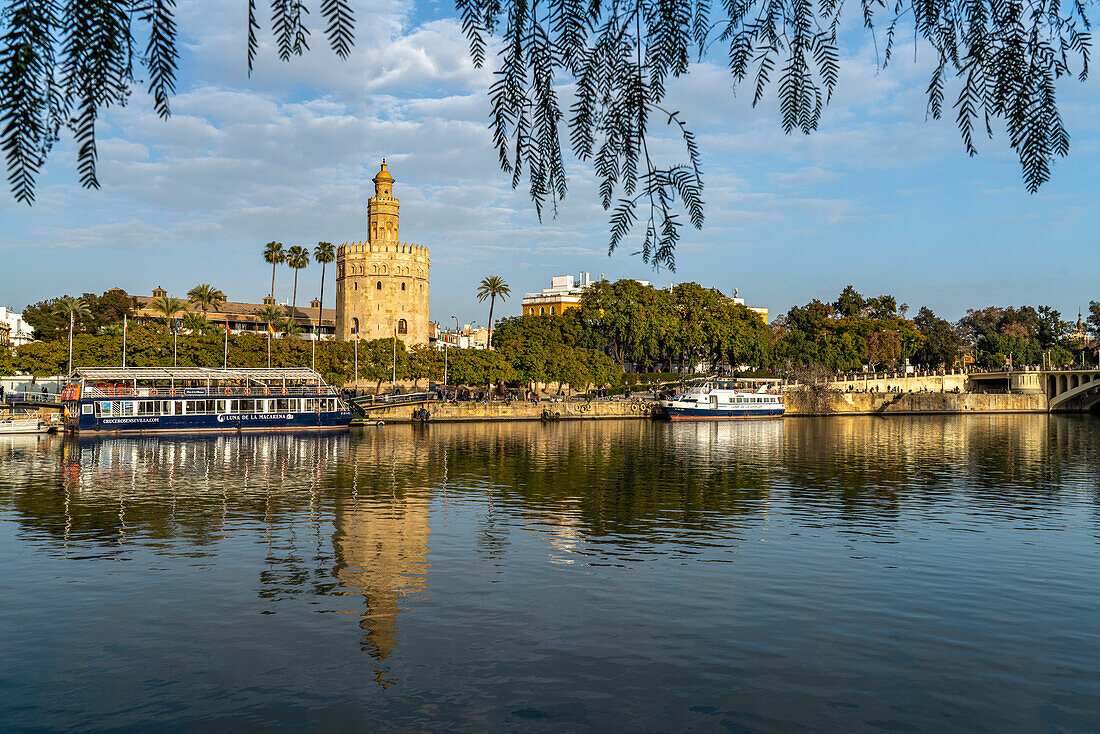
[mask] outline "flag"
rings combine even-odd
[[[226,335],[229,335],[230,331],[230,323],[227,319],[226,324]]]
[[[268,323],[267,328],[269,335],[273,336],[275,333],[275,329],[273,323],[269,322]]]
[[[127,317],[124,313],[124,324],[123,328],[124,334],[126,333],[128,329]]]
[[[75,312],[71,310],[70,315],[70,324],[71,326],[75,326]]]

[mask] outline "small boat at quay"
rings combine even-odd
[[[735,420],[773,418],[780,418],[784,415],[785,407],[782,394],[778,391],[769,390],[766,384],[754,391],[737,389],[734,381],[708,380],[675,395],[670,399],[659,401],[662,416],[672,421],[705,420]]]
[[[303,368],[273,369],[221,369],[188,367],[180,368],[77,368],[70,376],[61,394],[66,430],[78,433],[136,433],[200,431],[250,431],[348,429],[352,415],[336,387],[326,384],[317,372]]]
[[[40,415],[36,413],[29,413],[25,414],[0,415],[0,434],[13,434],[46,433],[58,431],[61,426],[59,421],[51,420],[49,416]]]

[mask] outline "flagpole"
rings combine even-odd
[[[75,322],[75,312],[71,310],[70,315],[69,351],[68,360],[68,373],[72,374],[72,364],[73,342],[73,333]]]
[[[356,331],[354,346],[354,369],[355,387],[354,387],[356,396],[357,396],[358,384],[358,351],[359,335]]]
[[[123,341],[122,339],[122,368],[125,369],[127,357],[126,353],[127,349],[127,339],[128,325],[126,316],[124,313]]]
[[[268,333],[267,366],[269,370],[271,367],[271,340],[272,336],[271,331],[271,326],[269,323]]]
[[[394,328],[393,343],[393,370],[391,382],[391,393],[396,395],[396,344],[397,328],[395,324]]]
[[[173,365],[174,367],[178,366],[177,350],[178,342],[178,320],[173,320]]]
[[[223,369],[227,369],[228,342],[229,331],[230,327],[228,317],[226,321],[225,339],[225,343],[223,357]]]

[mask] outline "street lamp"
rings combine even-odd
[[[444,340],[445,362],[444,379],[443,383],[444,393],[444,400],[446,400],[447,392],[448,370],[448,362],[449,340],[445,338]],[[452,316],[456,322],[456,330],[458,322],[457,316]]]

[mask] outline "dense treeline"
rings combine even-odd
[[[64,374],[68,364],[68,337],[56,340],[34,342],[12,350],[0,350],[0,374],[25,372],[38,376]],[[479,385],[514,380],[514,372],[498,353],[471,350],[452,350],[446,357],[451,384]],[[132,367],[171,366],[173,362],[173,337],[160,328],[131,324],[127,336],[127,365]],[[396,340],[396,372],[398,381],[442,381],[444,368],[444,354],[428,347],[406,348],[402,341]],[[73,364],[81,366],[120,366],[122,358],[122,335],[113,330],[102,333],[75,335],[73,343]],[[181,334],[176,343],[178,365],[222,368],[225,348],[225,335]],[[392,377],[395,345],[391,338],[360,342],[358,349],[358,376],[363,384],[388,382]],[[316,344],[316,369],[332,384],[343,384],[353,379],[356,364],[354,343],[322,341]],[[232,367],[267,367],[269,338],[261,335],[238,334],[228,336],[228,364]],[[309,366],[313,357],[311,341],[294,338],[270,339],[272,367]]]
[[[989,307],[970,311],[953,324],[924,306],[910,319],[907,307],[888,295],[867,298],[848,285],[831,303],[816,299],[775,318],[771,324],[719,291],[688,282],[661,290],[630,280],[597,282],[585,291],[579,307],[557,316],[523,316],[500,319],[491,334],[495,351],[452,349],[445,353],[426,347],[407,348],[397,341],[397,380],[442,381],[446,365],[449,384],[560,382],[575,385],[614,385],[622,382],[624,370],[642,372],[748,367],[777,373],[810,366],[841,370],[893,368],[905,362],[932,367],[956,365],[966,353],[980,366],[998,367],[1010,360],[1015,364],[1064,364],[1094,357],[1083,350],[1082,335],[1051,306]],[[131,311],[133,300],[115,288],[99,296],[86,294],[81,298],[88,307],[76,320],[72,362],[77,365],[102,366],[121,364],[122,332],[118,320]],[[68,318],[55,307],[63,298],[28,306],[24,314],[40,341],[0,352],[0,373],[27,372],[37,375],[64,373],[68,362]],[[134,367],[172,365],[173,336],[166,328],[130,324],[126,361]],[[224,343],[222,334],[189,333],[186,328],[178,334],[178,365],[221,367]],[[354,377],[354,344],[322,341],[316,346],[316,368],[332,383],[346,383]],[[391,379],[394,341],[384,339],[359,343],[359,379],[380,384]],[[229,337],[229,365],[239,367],[266,367],[268,343],[266,336],[241,334]],[[273,366],[311,365],[311,342],[291,337],[271,340]],[[1084,336],[1100,334],[1100,302],[1092,301]]]
[[[529,374],[559,374],[570,351],[594,350],[611,355],[621,368],[631,365],[636,371],[736,367],[778,371],[818,365],[839,371],[892,368],[908,362],[929,367],[954,366],[966,353],[982,366],[1003,366],[1009,358],[1016,364],[1067,364],[1080,354],[1081,342],[1072,325],[1050,306],[992,307],[970,311],[955,324],[944,319],[925,306],[909,319],[907,306],[889,295],[865,297],[849,285],[830,303],[816,299],[775,318],[770,326],[750,310],[715,290],[687,282],[663,291],[631,280],[597,282],[584,293],[579,307],[559,316],[522,316],[500,320],[493,335],[494,346]],[[1100,331],[1100,302],[1093,301],[1086,330],[1093,335]]]

